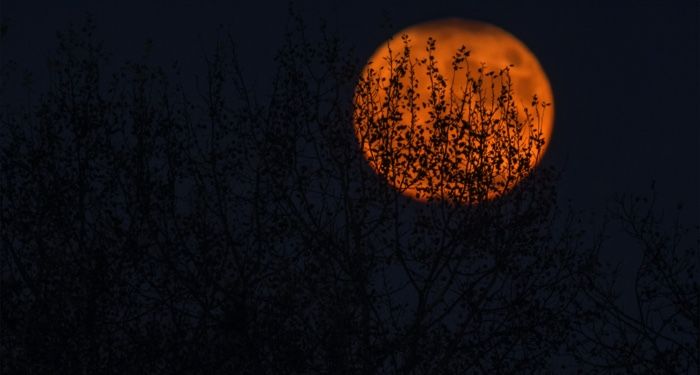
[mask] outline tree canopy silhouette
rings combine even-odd
[[[433,133],[395,144],[379,136],[396,122],[402,104],[414,101],[397,79],[382,83],[361,74],[362,65],[340,39],[322,31],[311,41],[301,19],[293,18],[277,61],[271,93],[263,99],[249,89],[231,36],[220,36],[194,89],[189,88],[180,71],[141,61],[113,64],[90,24],[61,33],[50,66],[51,82],[35,103],[2,113],[1,231],[2,235],[1,352],[3,373],[225,373],[260,374],[299,373],[435,373],[439,374],[548,372],[560,356],[570,356],[571,365],[602,371],[692,371],[697,368],[698,281],[675,271],[677,266],[692,274],[698,244],[668,261],[665,235],[647,230],[656,222],[626,210],[621,218],[647,245],[639,297],[645,307],[668,301],[660,321],[650,321],[646,312],[635,321],[619,310],[598,257],[599,243],[587,241],[577,213],[557,207],[556,172],[546,168],[533,169],[522,143],[541,141],[529,131],[536,118],[518,116],[509,102],[508,69],[481,74],[470,90],[474,96],[503,83],[496,106],[501,117],[486,116],[487,106],[473,106],[475,123],[465,124],[448,108],[453,99],[446,84],[435,85]],[[418,187],[421,192],[441,191],[440,199],[417,203],[389,184],[400,167],[421,174],[420,166],[436,171],[436,184]],[[360,140],[379,146],[377,160],[365,160],[353,125],[360,116]],[[449,153],[479,160],[460,173],[443,157]],[[618,356],[637,352],[640,342],[663,363]],[[617,329],[618,339],[591,336],[597,329]],[[377,103],[362,97],[386,89],[387,102]],[[404,50],[396,67],[410,63],[410,50]],[[471,130],[482,133],[464,139],[452,135]],[[640,341],[626,342],[629,325]],[[525,176],[515,188],[509,186],[514,175]],[[497,199],[485,199],[491,191],[506,192]],[[496,138],[491,149],[479,137]],[[503,127],[522,132],[505,137]],[[379,163],[383,175],[377,174],[370,164]],[[410,67],[393,73],[410,75]]]

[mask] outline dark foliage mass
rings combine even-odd
[[[109,59],[90,25],[60,34],[58,50],[50,61],[50,83],[35,101],[21,106],[3,105],[1,136],[0,225],[2,248],[0,372],[5,373],[98,374],[160,373],[313,374],[426,374],[583,372],[588,373],[695,373],[698,369],[699,298],[697,229],[662,220],[652,201],[625,197],[611,208],[608,224],[620,223],[643,258],[630,292],[617,286],[617,271],[602,262],[606,232],[586,227],[579,212],[558,208],[555,188],[557,173],[547,168],[517,172],[528,177],[504,197],[469,206],[442,200],[419,203],[401,195],[367,165],[353,132],[354,96],[361,65],[341,41],[322,30],[318,39],[308,40],[302,22],[292,22],[279,55],[271,92],[262,100],[249,89],[236,60],[232,38],[222,37],[206,60],[206,68],[191,89],[177,69],[148,64],[148,58],[117,65]],[[494,180],[485,172],[455,178],[467,178],[473,193],[485,197]],[[2,74],[4,87],[14,74],[5,63]]]

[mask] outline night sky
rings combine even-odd
[[[314,27],[321,18],[365,59],[381,42],[399,30],[422,21],[450,17],[482,20],[504,28],[526,43],[537,56],[550,78],[555,97],[556,115],[554,135],[544,163],[556,165],[564,172],[560,187],[561,196],[585,208],[601,208],[609,197],[619,193],[647,193],[653,179],[662,197],[670,206],[682,202],[695,220],[700,210],[700,140],[698,112],[698,7],[690,2],[673,3],[648,1],[633,3],[607,2],[598,4],[487,1],[298,1],[293,7]],[[37,2],[3,1],[1,18],[9,26],[2,59],[12,58],[32,72],[38,88],[46,77],[45,60],[55,48],[55,32],[81,20],[87,12],[95,18],[100,35],[117,60],[133,58],[141,53],[146,40],[152,40],[154,58],[165,63],[177,60],[186,69],[201,66],[203,56],[213,45],[218,30],[230,31],[237,40],[241,60],[248,79],[263,96],[268,86],[274,64],[272,60],[283,36],[289,9],[287,2],[258,1],[230,3],[222,1],[93,2],[89,1]]]
[[[660,199],[659,209],[671,211],[683,203],[682,219],[691,226],[700,224],[700,81],[698,3],[679,1],[597,2],[566,2],[443,0],[420,1],[330,0],[326,1],[296,1],[290,7],[307,21],[311,31],[317,30],[321,19],[350,47],[354,47],[358,58],[365,61],[381,43],[401,29],[426,21],[454,17],[489,22],[512,33],[534,52],[549,78],[554,95],[555,109],[554,133],[542,164],[556,167],[563,174],[557,185],[561,202],[572,201],[574,208],[595,215],[603,213],[613,197],[620,194],[649,194],[653,180]],[[0,52],[2,65],[13,60],[21,70],[31,74],[35,94],[45,91],[48,81],[47,59],[57,50],[56,32],[83,21],[86,14],[91,15],[115,65],[142,56],[146,43],[152,45],[152,61],[165,66],[177,60],[183,71],[183,79],[190,80],[205,68],[204,56],[213,50],[217,37],[228,31],[236,41],[246,81],[261,99],[269,92],[275,66],[273,59],[281,44],[290,18],[288,1],[163,1],[29,1],[3,0],[0,4],[0,20],[6,29]],[[634,259],[626,266],[631,273],[639,263],[638,253],[613,238],[610,255],[617,260]],[[26,90],[13,85],[4,94],[3,103],[21,104],[25,100]]]

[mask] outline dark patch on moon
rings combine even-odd
[[[520,52],[514,49],[511,48],[506,51],[506,58],[508,62],[515,65],[515,66],[519,66],[522,62],[522,57]]]
[[[533,95],[536,92],[534,83],[532,79],[523,79],[518,82],[519,86],[516,89],[521,92],[529,96]]]

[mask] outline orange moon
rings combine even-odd
[[[397,161],[388,169],[381,166],[375,144],[367,134],[379,129],[378,124],[385,124],[377,137],[395,138],[388,141],[395,149],[406,143],[406,134],[397,129],[404,129],[411,124],[422,123],[429,133],[434,130],[437,120],[429,114],[430,107],[425,106],[431,95],[431,84],[428,69],[418,61],[430,59],[427,47],[430,37],[435,43],[435,48],[430,53],[435,58],[436,66],[454,91],[459,92],[470,85],[467,76],[477,81],[481,67],[484,87],[491,87],[483,73],[506,68],[510,78],[512,103],[517,107],[518,117],[522,122],[526,108],[537,115],[533,123],[542,141],[537,148],[531,142],[528,156],[529,162],[523,174],[512,178],[502,167],[494,167],[495,181],[503,181],[501,188],[481,194],[481,198],[458,199],[462,204],[474,204],[481,200],[493,199],[508,192],[533,168],[539,163],[550,141],[554,123],[554,98],[548,78],[535,55],[525,44],[508,32],[496,26],[482,22],[458,19],[442,19],[419,24],[400,31],[374,51],[362,73],[363,78],[375,74],[379,88],[373,91],[361,90],[362,78],[356,89],[354,121],[355,134],[359,141],[365,158],[374,171],[385,177],[388,183],[404,195],[419,201],[436,200],[451,200],[443,190],[434,188],[437,172],[414,158],[401,164]],[[388,89],[380,87],[388,83],[396,72],[395,59],[402,54],[407,45],[410,49],[410,60],[415,61],[415,93],[423,105],[401,106],[399,115],[379,120],[379,114],[390,105]],[[469,53],[466,61],[466,68],[453,73],[453,57],[463,45]],[[533,95],[537,95],[540,103],[549,103],[547,107],[536,105],[542,112],[536,112],[532,105]],[[452,160],[454,169],[467,168],[464,159]],[[463,184],[456,178],[450,185],[452,190],[459,189]],[[404,89],[411,83],[406,73],[400,80]],[[374,112],[361,111],[356,108],[373,104]],[[460,133],[451,129],[448,137],[464,136],[464,132]],[[496,88],[487,101],[499,95],[497,83]],[[465,114],[461,121],[475,121]],[[430,147],[430,141],[426,140],[421,147]],[[405,98],[402,91],[398,96]],[[496,146],[488,144],[489,149]]]

